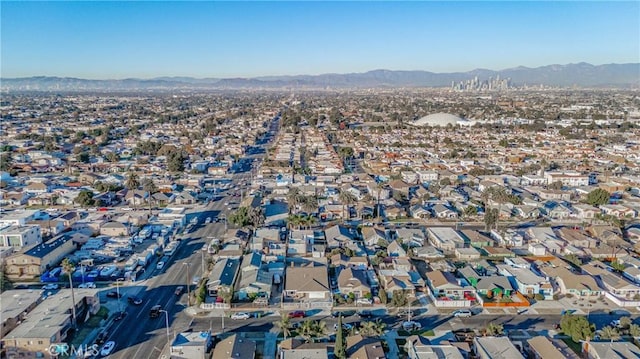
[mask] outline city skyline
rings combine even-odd
[[[585,62],[596,64],[640,62],[639,4],[635,2],[465,2],[367,3],[337,2],[333,3],[175,2],[150,3],[95,2],[2,2],[2,77],[57,76],[93,79],[148,78],[167,76],[214,77],[218,78],[337,73],[357,73],[378,69],[444,72],[470,71],[477,68],[502,69]]]

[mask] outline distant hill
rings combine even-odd
[[[486,80],[492,77],[510,78],[512,83],[517,86],[526,85],[540,85],[560,87],[603,87],[636,88],[640,87],[640,63],[593,65],[586,63],[563,65],[551,65],[534,68],[520,67],[496,71],[485,69],[478,69],[466,72],[436,73],[425,71],[404,71],[376,70],[360,73],[283,76],[270,76],[250,78],[208,78],[200,79],[188,77],[160,77],[152,79],[90,80],[77,78],[44,77],[6,78],[1,80],[1,89],[5,91],[110,91],[192,89],[306,88],[359,88],[382,87],[449,87],[452,81],[462,81],[471,79],[476,76],[481,80]]]

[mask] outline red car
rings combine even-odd
[[[305,315],[304,311],[292,311],[294,312],[289,312],[288,317],[291,318],[304,318],[305,316]]]

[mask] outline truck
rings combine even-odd
[[[138,259],[138,264],[143,267],[146,268],[147,266],[151,261],[153,257],[153,253],[151,251],[147,250],[139,255],[137,259]]]

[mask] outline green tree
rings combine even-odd
[[[572,253],[571,253],[564,256],[564,259],[575,265],[579,267],[580,266],[582,265],[582,261],[581,260],[576,254]]]
[[[66,273],[69,279],[69,284],[71,291],[72,303],[76,303],[74,293],[74,289],[72,279],[72,275],[75,271],[75,267],[73,263],[67,258],[62,261],[61,265],[63,273]],[[72,324],[75,329],[77,322],[75,306],[76,305],[72,305]]]
[[[6,265],[4,261],[3,260],[1,264],[0,262],[0,293],[5,292],[3,291],[9,290],[13,288],[13,284],[11,280],[7,277],[6,270]]]
[[[570,314],[563,315],[560,323],[560,327],[563,333],[571,337],[572,340],[577,343],[588,338],[593,338],[595,331],[595,325],[590,323],[586,318],[582,316],[578,316]]]
[[[625,316],[620,318],[620,325],[619,323],[620,328],[625,329],[629,329],[632,322],[631,318]]]
[[[408,304],[408,300],[405,292],[401,290],[394,290],[392,294],[391,303],[391,305],[396,307],[400,307],[404,306]]]
[[[504,331],[504,327],[503,324],[489,323],[489,325],[485,328],[484,332],[486,336],[499,336],[503,335]]]
[[[1,153],[0,154],[0,171],[4,171],[6,172],[10,171],[13,165],[13,157],[11,153],[11,152],[6,151]]]
[[[75,199],[74,201],[82,206],[92,206],[95,204],[95,200],[93,198],[93,194],[91,191],[87,190],[82,190]]]
[[[89,163],[90,161],[90,157],[89,153],[85,152],[82,152],[78,154],[78,161],[82,162],[83,163]]]
[[[356,197],[351,193],[347,191],[341,191],[338,198],[339,200],[343,205],[343,214],[342,219],[343,223],[344,221],[347,217],[346,212],[346,208],[350,207],[349,206],[357,201]]]
[[[139,188],[140,184],[140,182],[137,174],[136,173],[132,171],[128,173],[126,182],[125,183],[125,187],[129,190],[135,190]]]
[[[614,271],[622,273],[626,267],[624,264],[617,260],[614,261],[610,263],[610,264]]]
[[[501,139],[498,143],[501,147],[505,147],[505,148],[509,146],[509,141],[506,139],[505,138]]]
[[[158,192],[158,189],[154,182],[152,178],[146,177],[142,182],[142,186],[143,190],[147,193],[147,199],[149,212],[151,215],[152,211],[152,205],[153,195]]]
[[[118,162],[120,161],[120,157],[117,153],[113,152],[111,152],[106,155],[106,159],[110,162],[114,162],[112,163]]]
[[[366,336],[379,336],[383,334],[386,328],[386,324],[379,319],[375,321],[365,321],[361,323],[359,331],[361,335]]]
[[[497,208],[486,208],[484,217],[485,227],[486,230],[490,230],[494,228],[497,223],[499,213]]]
[[[615,341],[619,340],[621,337],[620,331],[618,329],[611,326],[604,326],[600,331],[600,338],[604,340],[608,340]]]
[[[291,322],[289,317],[287,313],[282,313],[280,320],[279,320],[274,323],[279,330],[281,333],[282,331],[285,341],[291,334]]]
[[[380,288],[378,294],[379,299],[382,304],[387,304],[388,302],[388,297],[386,291],[382,288]]]
[[[610,196],[609,192],[600,188],[598,188],[588,193],[586,201],[593,206],[597,206],[605,204],[609,202]]]
[[[631,324],[629,327],[628,332],[630,336],[635,337],[640,337],[640,325],[635,324]]]
[[[464,215],[467,217],[472,217],[476,215],[477,215],[477,207],[476,207],[472,205],[468,205],[464,210]]]
[[[343,325],[342,316],[340,315],[338,320],[334,352],[335,358],[340,359],[347,359],[346,350],[346,339],[344,336],[344,330]]]

